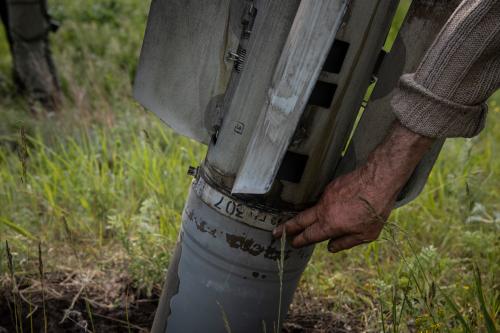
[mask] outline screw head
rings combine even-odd
[[[198,173],[198,167],[189,166],[187,173],[189,176],[196,177]]]

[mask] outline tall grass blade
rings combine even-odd
[[[24,127],[21,127],[20,132],[20,144],[18,152],[18,156],[21,163],[22,172],[22,176],[21,180],[23,183],[26,182],[27,173],[27,169],[28,159],[29,155],[27,147],[27,140],[26,136],[25,129]]]
[[[125,316],[127,324],[128,333],[131,333],[131,328],[129,318],[129,288],[127,285],[126,292],[125,309]]]
[[[432,309],[432,304],[428,301],[430,298],[429,293],[425,293],[423,289],[420,286],[418,282],[417,276],[414,274],[413,269],[410,269],[410,273],[421,296],[423,300],[425,306],[430,315],[434,325],[437,325],[437,320],[434,313]],[[407,242],[417,265],[416,265],[418,270],[422,275],[424,281],[430,288],[435,290],[436,286],[431,284],[427,276],[426,271],[420,261],[418,254],[414,248],[412,243],[408,236],[406,238]],[[406,267],[410,267],[407,260],[402,253],[404,262],[408,266]]]
[[[380,298],[380,312],[381,320],[382,332],[384,333],[388,332],[386,330],[385,324],[385,321],[383,309],[383,301],[381,296]]]
[[[9,241],[5,241],[6,247],[7,262],[9,271],[11,277],[12,285],[12,290],[14,305],[14,321],[16,333],[21,332],[22,332],[22,328],[21,315],[19,312],[17,299],[16,294],[17,296],[17,284],[15,278],[13,259],[8,242]]]
[[[0,217],[0,223],[6,226],[14,231],[19,234],[31,240],[36,240],[36,236],[35,238],[29,231],[22,227],[6,219],[7,218]]]
[[[496,333],[497,331],[495,323],[492,318],[487,308],[483,293],[481,275],[478,267],[474,264],[474,280],[477,298],[480,305],[481,311],[485,321],[486,327],[488,333]]]
[[[281,327],[281,313],[282,305],[283,283],[284,267],[285,255],[286,233],[285,229],[284,229],[281,237],[280,244],[280,257],[278,261],[279,283],[280,281],[279,300],[277,324],[275,331],[277,333],[280,331]]]
[[[222,306],[219,302],[220,301],[216,301],[220,309],[222,314],[222,318],[224,323],[224,328],[225,326],[226,333],[232,333],[230,326],[230,324],[227,315]]]
[[[34,311],[32,308],[32,304],[31,302],[27,304],[29,304],[29,312],[30,328],[30,332],[33,333],[34,333],[33,319],[33,315],[32,315]],[[35,309],[36,311],[36,308]]]
[[[86,310],[89,317],[92,329],[92,332],[96,332],[94,325],[93,317],[92,312],[90,305],[90,304],[86,298],[85,299]]]
[[[38,245],[38,257],[39,271],[40,279],[42,294],[43,316],[44,323],[44,333],[48,333],[48,325],[46,307],[45,293],[44,278],[44,270],[42,256],[42,249],[41,242],[39,242]]]
[[[443,296],[444,297],[446,302],[453,312],[460,323],[462,327],[463,332],[468,333],[472,333],[472,331],[469,325],[464,317],[459,310],[458,307],[452,299],[438,286],[439,287],[437,287],[439,291]]]
[[[397,288],[395,284],[392,289],[393,296],[392,299],[392,313],[393,329],[393,333],[397,333],[397,292]]]

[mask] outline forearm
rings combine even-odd
[[[371,153],[362,173],[366,183],[375,191],[387,191],[387,194],[395,199],[425,154],[430,148],[435,139],[430,138],[413,132],[402,125],[399,121],[395,121],[391,130],[384,141]]]

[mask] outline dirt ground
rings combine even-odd
[[[101,273],[86,272],[85,274],[67,273],[58,273],[46,274],[43,290],[39,279],[27,277],[17,279],[14,285],[11,279],[5,278],[0,281],[0,333],[13,332],[49,332],[53,333],[66,332],[149,332],[160,292],[159,288],[154,290],[151,296],[141,295],[133,288],[125,276],[107,276]],[[327,300],[315,298],[298,291],[283,329],[283,333],[320,332],[355,332],[356,321],[346,322],[323,309],[329,308]],[[44,321],[44,312],[48,318]],[[15,317],[22,318],[22,323]]]

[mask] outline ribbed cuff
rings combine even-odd
[[[417,133],[428,137],[437,138],[464,137],[472,137],[480,133],[484,126],[488,108],[486,103],[472,106],[462,105],[440,97],[436,95],[429,90],[415,82],[413,74],[407,74],[402,76],[395,94],[391,102],[395,115],[404,126]]]

